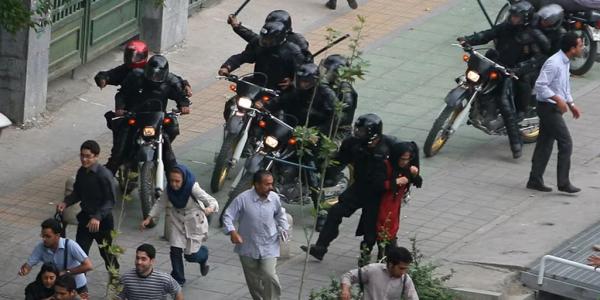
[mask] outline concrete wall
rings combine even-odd
[[[50,38],[49,30],[39,33],[31,29],[26,29],[13,34],[0,30],[0,111],[17,124],[24,123],[36,117],[46,109],[47,76],[48,72],[48,49]]]
[[[159,53],[163,52],[176,45],[184,41],[187,31],[187,21],[189,4],[189,0],[165,0],[165,6],[157,6],[151,1],[142,1],[142,16],[140,32],[140,38],[145,41],[149,46],[151,51]]]

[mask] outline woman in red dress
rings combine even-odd
[[[382,259],[386,245],[396,245],[397,233],[399,228],[400,218],[401,204],[406,193],[409,191],[410,185],[414,185],[420,189],[423,180],[419,174],[419,150],[417,145],[413,142],[399,142],[392,147],[389,160],[385,160],[387,171],[387,179],[386,190],[381,200],[377,221],[378,239],[378,260]]]

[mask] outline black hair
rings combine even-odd
[[[267,177],[268,176],[272,176],[272,174],[270,171],[266,170],[258,170],[253,176],[253,184],[256,184],[262,182],[263,178]]]
[[[80,150],[88,149],[93,154],[97,156],[100,152],[100,147],[98,143],[96,141],[92,140],[87,140],[81,145]]]
[[[387,263],[394,265],[398,265],[400,263],[404,263],[408,264],[412,263],[413,259],[412,255],[409,250],[403,247],[389,247],[386,249]]]
[[[42,222],[41,226],[42,228],[42,230],[50,228],[55,234],[60,234],[62,231],[62,226],[57,220],[53,218],[49,218]]]
[[[57,278],[60,276],[60,272],[56,265],[53,263],[44,263],[41,267],[39,272],[35,280],[41,283],[43,273],[50,272],[55,274]]]
[[[154,259],[156,256],[156,250],[154,246],[146,243],[141,245],[136,249],[136,252],[145,252],[150,259]]]
[[[76,284],[75,280],[73,276],[69,274],[64,274],[66,275],[59,276],[55,282],[55,286],[59,286],[64,288],[69,292],[73,292],[76,288]]]
[[[574,47],[577,47],[578,43],[578,39],[582,38],[577,34],[574,32],[568,32],[562,36],[560,43],[560,47],[563,52],[566,53]]]

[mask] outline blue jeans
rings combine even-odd
[[[171,276],[182,286],[185,282],[184,267],[183,260],[183,256],[186,261],[191,262],[198,263],[202,265],[206,264],[208,257],[209,252],[207,246],[201,246],[198,252],[188,255],[183,255],[183,249],[176,247],[170,247],[170,257],[172,268]]]

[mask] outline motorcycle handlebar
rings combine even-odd
[[[222,76],[220,75],[216,76],[216,79],[221,80],[226,80],[235,83],[242,82],[251,85],[255,86],[261,89],[261,91],[268,93],[274,96],[279,96],[279,91],[260,86],[254,83],[240,79],[237,75],[233,75],[231,74],[226,76]]]
[[[506,76],[508,76],[516,80],[519,80],[519,77],[507,68],[499,64],[480,53],[470,45],[469,44],[465,42],[464,44],[451,44],[461,48],[466,52],[490,63],[493,64],[494,68],[498,69],[500,71]]]
[[[112,120],[118,120],[120,119],[133,117],[136,114],[133,112],[125,111],[125,112],[122,116],[118,116],[113,118],[110,119]],[[173,108],[171,111],[171,113],[178,117],[181,116],[181,111],[177,109]]]

